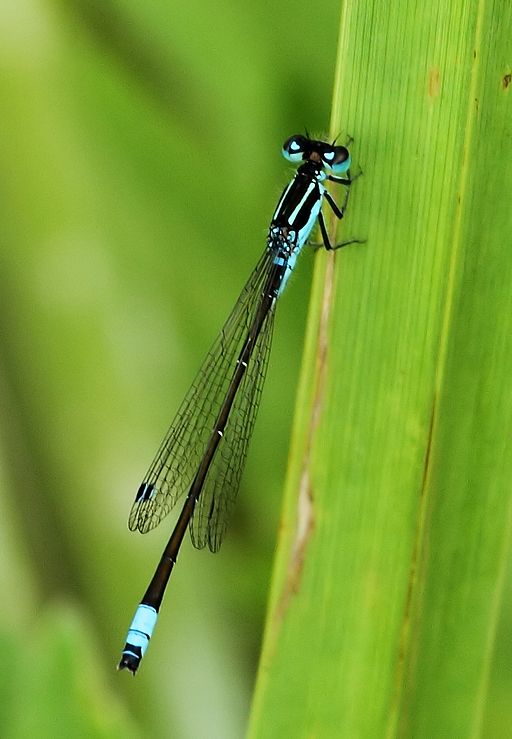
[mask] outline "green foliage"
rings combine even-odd
[[[70,609],[55,606],[48,613],[41,610],[39,622],[14,643],[7,634],[1,639],[3,659],[2,683],[2,735],[11,739],[42,736],[59,738],[110,739],[117,737],[136,737],[140,734],[132,729],[131,721],[114,694],[102,680],[97,655],[80,617]]]
[[[512,256],[510,250],[512,185],[510,67],[512,14],[509,3],[472,4],[464,2],[425,4],[345,3],[341,26],[332,133],[344,128],[357,137],[352,149],[365,174],[355,183],[343,237],[366,235],[369,243],[318,258],[280,539],[251,726],[250,737],[504,737],[510,735],[510,673],[500,656],[505,645],[510,659],[509,618],[512,455],[510,451],[512,408]]]

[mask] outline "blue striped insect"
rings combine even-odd
[[[129,630],[119,665],[135,674],[149,643],[169,578],[175,564],[187,527],[194,546],[200,549],[207,545],[213,553],[219,550],[236,497],[248,446],[257,412],[268,361],[276,304],[286,285],[300,252],[307,243],[314,226],[318,222],[324,246],[329,251],[356,240],[331,245],[322,211],[323,200],[327,202],[339,220],[343,217],[352,180],[349,171],[351,159],[347,148],[295,134],[284,143],[282,153],[287,160],[300,165],[293,179],[284,191],[278,203],[269,228],[266,248],[240,295],[219,336],[207,355],[156,455],[138,491],[129,516],[129,529],[145,533],[157,526],[183,494],[187,493],[180,515],[152,579],[137,609]],[[323,184],[327,180],[346,187],[343,204],[340,208]]]

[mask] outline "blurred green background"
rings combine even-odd
[[[115,670],[129,623],[172,527],[171,518],[146,538],[128,532],[126,521],[135,491],[188,385],[264,246],[266,229],[277,198],[289,175],[279,150],[285,137],[305,129],[322,134],[328,126],[339,14],[338,2],[276,4],[236,0],[173,2],[5,0],[0,4],[1,310],[0,395],[1,399],[0,498],[2,610],[1,619],[0,735],[11,737],[239,737],[244,733],[258,656],[277,527],[312,262],[306,255],[279,309],[268,380],[234,519],[219,555],[193,550],[187,537],[149,652],[136,679]]]

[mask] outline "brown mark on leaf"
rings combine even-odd
[[[433,67],[429,70],[428,77],[428,94],[431,99],[434,99],[438,97],[440,92],[440,72],[439,67]]]
[[[281,621],[288,607],[291,596],[298,592],[309,538],[314,528],[314,512],[312,491],[310,485],[309,473],[307,469],[303,469],[299,490],[297,517],[295,535],[288,564],[286,580],[276,610],[277,621]]]
[[[327,262],[322,309],[319,324],[314,395],[311,408],[311,417],[305,442],[302,470],[300,479],[296,523],[293,542],[291,548],[285,583],[276,608],[276,620],[280,622],[288,608],[291,597],[299,591],[301,579],[309,541],[315,526],[314,503],[314,498],[310,474],[313,444],[323,408],[328,351],[328,326],[331,312],[334,271],[334,261],[332,257]]]
[[[512,81],[512,74],[508,73],[510,74],[503,75],[505,76],[502,79],[502,83],[503,89],[507,89]]]

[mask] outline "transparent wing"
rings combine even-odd
[[[157,526],[170,511],[182,494],[189,489],[205,451],[234,369],[240,351],[259,304],[262,290],[273,267],[273,256],[271,250],[266,249],[251,275],[217,339],[208,353],[180,407],[138,491],[129,516],[129,528],[145,533]],[[225,439],[235,448],[232,427],[238,418],[238,424],[250,424],[249,432],[254,422],[255,411],[248,402],[249,397],[259,397],[263,380],[254,375],[255,367],[261,366],[264,372],[265,358],[261,356],[264,344],[263,334],[269,332],[261,331],[239,391],[245,394],[235,401],[233,411],[239,409],[227,427],[217,450],[216,456],[229,454]],[[215,479],[211,467],[205,483],[210,491],[208,498],[216,501],[223,496],[231,500],[235,498],[247,446],[248,439],[236,448],[243,458],[238,462],[231,461],[215,468],[224,480],[222,494],[213,492]],[[230,505],[218,502],[218,510],[212,509],[212,540],[218,548],[222,534],[213,535],[213,528],[220,532],[222,528],[216,517],[222,509],[231,509]],[[195,546],[202,547],[210,540],[199,524],[191,531]],[[269,313],[262,329],[269,323],[272,328],[272,317]],[[201,521],[206,521],[202,505],[199,510]],[[256,386],[251,387],[247,378],[251,375]]]
[[[202,491],[189,526],[191,538],[195,547],[199,549],[207,545],[212,552],[218,551],[226,531],[238,491],[247,451],[259,404],[269,358],[275,310],[275,301],[262,326],[243,379],[236,396],[220,443],[205,480]]]

